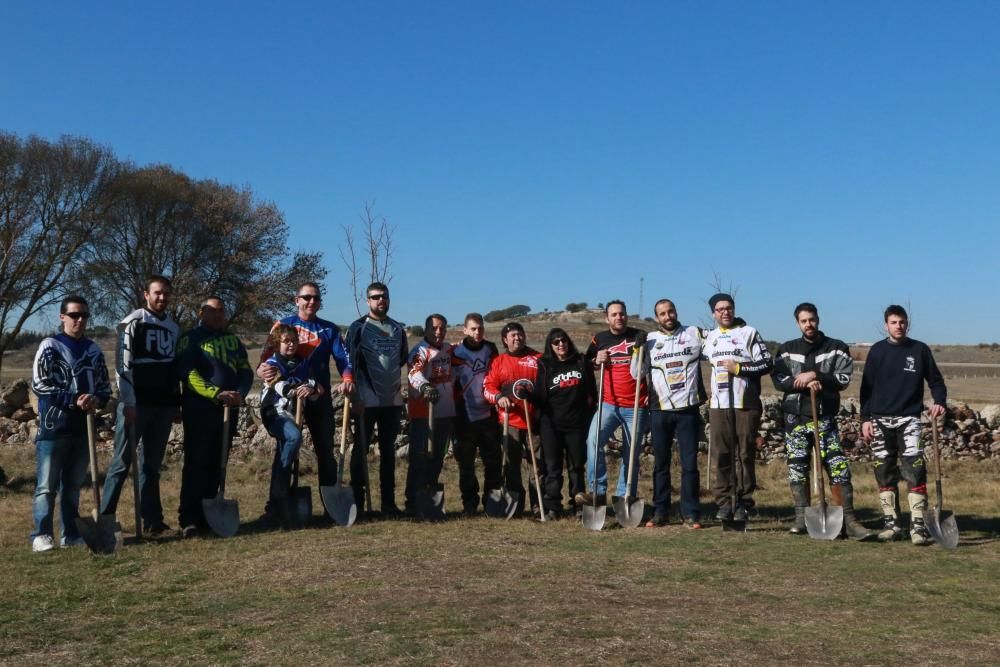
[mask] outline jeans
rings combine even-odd
[[[598,425],[598,412],[592,419],[587,440],[587,480],[598,495],[606,494],[608,486],[605,445],[618,426],[622,426],[623,440],[621,444],[622,463],[619,473],[616,495],[623,498],[627,492],[625,480],[632,450],[631,444],[632,440],[631,425],[634,409],[630,407],[623,407],[604,403],[600,410],[601,421]],[[645,432],[648,408],[639,408],[637,423],[638,435]],[[636,463],[631,481],[632,496],[636,494],[639,467]]]
[[[454,417],[434,419],[434,439],[429,457],[427,452],[428,436],[428,419],[412,419],[410,423],[409,466],[406,479],[405,497],[407,507],[415,507],[417,490],[438,483],[444,459],[453,430]]]
[[[36,483],[32,506],[34,529],[31,538],[41,535],[53,536],[53,519],[56,493],[60,498],[60,515],[63,538],[67,540],[80,538],[75,521],[78,516],[80,490],[87,473],[89,458],[87,439],[85,435],[59,438],[55,440],[36,440]]]
[[[195,525],[203,528],[207,527],[203,511],[202,500],[216,497],[220,486],[223,421],[224,408],[209,401],[192,397],[184,402],[182,414],[184,429],[184,455],[178,515],[180,527]],[[235,433],[239,415],[239,408],[231,408],[228,443],[230,447]]]
[[[287,497],[291,481],[293,465],[298,456],[302,440],[302,433],[296,425],[294,420],[282,415],[278,415],[264,423],[268,433],[276,438],[276,449],[271,471],[271,477],[268,506],[274,502]]]
[[[141,518],[148,527],[162,523],[164,519],[159,489],[160,471],[173,420],[179,409],[175,406],[143,406],[139,405],[134,423],[139,457],[139,478]],[[114,437],[114,454],[107,471],[102,496],[101,514],[115,514],[120,496],[132,462],[131,451],[128,441],[128,428],[124,416],[124,403],[118,404]]]
[[[700,519],[699,490],[700,482],[697,457],[699,416],[698,407],[674,411],[658,410],[651,411],[652,446],[654,451],[653,492],[654,513],[664,517],[668,515],[670,503],[671,477],[670,472],[673,440],[676,435],[680,457],[681,475],[680,508],[682,516],[696,520]]]
[[[355,420],[354,446],[352,450],[350,466],[352,486],[358,508],[364,507],[365,489],[370,483],[366,471],[365,461],[377,428],[380,457],[379,472],[381,509],[384,513],[395,506],[395,443],[398,433],[403,406],[380,406],[364,408],[364,429],[367,443],[359,432],[357,420]]]

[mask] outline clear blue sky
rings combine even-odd
[[[5,3],[1,11],[0,128],[22,134],[88,136],[139,163],[168,163],[193,175],[249,186],[285,211],[294,248],[323,250],[330,271],[324,315],[343,324],[356,317],[337,250],[345,223],[355,222],[367,199],[398,228],[391,314],[411,324],[438,310],[450,318],[524,302],[536,310],[621,298],[637,310],[640,276],[645,278],[644,312],[662,295],[675,299],[683,321],[706,319],[713,272],[738,287],[737,311],[771,340],[795,336],[791,308],[802,299],[817,302],[826,332],[849,341],[875,340],[886,304],[910,303],[914,337],[937,343],[1000,341],[996,291],[1000,261],[1000,3],[842,2],[336,2]]]

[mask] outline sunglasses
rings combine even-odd
[[[551,344],[554,346],[559,345],[568,345],[568,340],[564,338],[558,338],[553,340]]]
[[[75,321],[81,319],[85,320],[89,319],[90,314],[86,312],[69,312],[64,314],[65,316]]]
[[[389,298],[388,294],[382,293],[380,294],[374,294],[368,295],[368,300],[388,300]]]
[[[303,299],[305,301],[309,302],[314,301],[318,302],[321,301],[321,297],[319,295],[309,294],[304,294],[300,295],[297,295],[297,298]]]

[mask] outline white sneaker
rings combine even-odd
[[[71,547],[81,546],[85,545],[85,541],[82,537],[68,538],[62,536],[60,542],[60,547],[64,548]]]
[[[32,552],[43,552],[51,550],[54,548],[54,544],[52,536],[46,535],[38,535],[33,539],[32,546]]]

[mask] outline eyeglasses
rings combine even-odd
[[[90,314],[86,312],[69,312],[64,314],[65,316],[75,321],[81,319],[85,320],[89,319]]]
[[[379,294],[372,294],[367,297],[370,300],[388,300],[389,298],[388,294],[381,293]]]
[[[727,312],[733,312],[734,310],[735,309],[731,306],[727,306],[729,307],[718,307],[714,309],[714,312],[718,313]]]
[[[308,302],[314,301],[320,302],[322,298],[318,295],[312,294],[301,294],[296,297]]]
[[[558,338],[553,340],[551,344],[554,346],[568,345],[568,340],[564,338]]]

